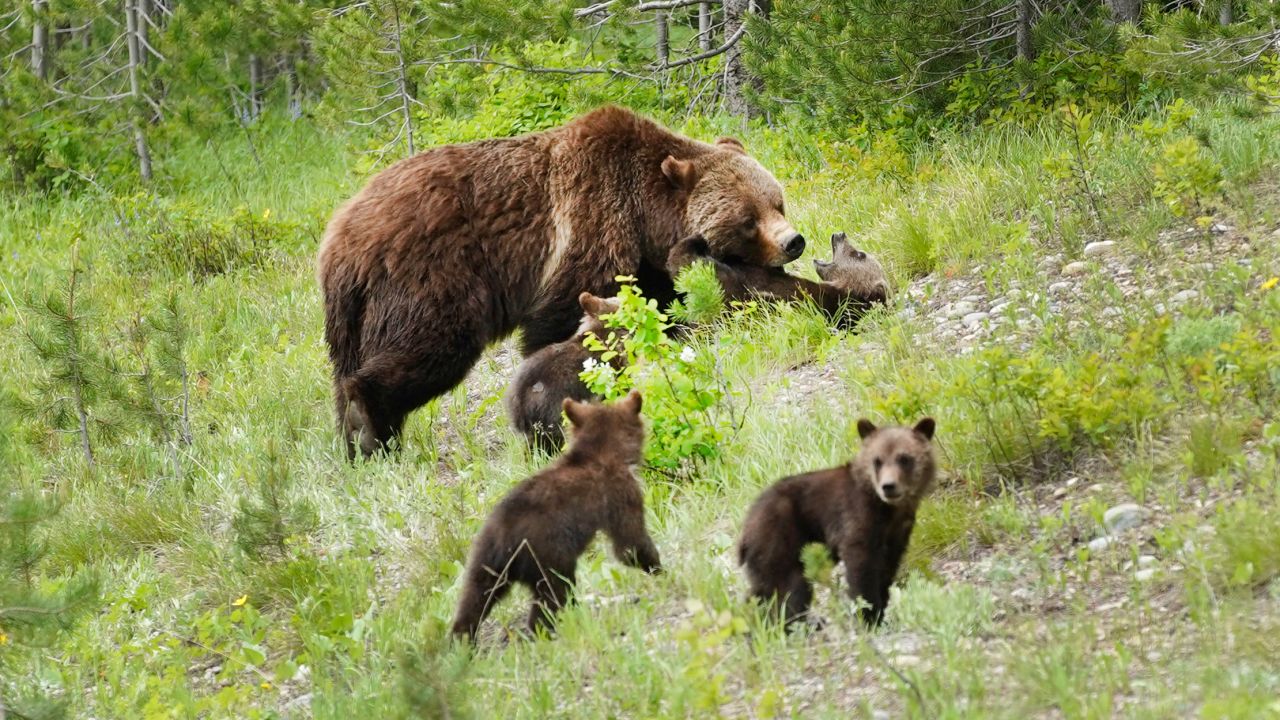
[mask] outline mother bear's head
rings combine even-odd
[[[700,234],[707,240],[711,255],[719,259],[745,262],[753,265],[779,267],[801,256],[805,248],[805,240],[786,219],[782,186],[761,164],[746,154],[743,145],[736,139],[722,138],[715,143],[713,150],[690,159],[679,159],[669,155],[662,163],[662,173],[679,191],[688,194],[684,221],[687,234]]]

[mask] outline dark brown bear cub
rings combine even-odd
[[[748,513],[739,547],[739,561],[745,568],[753,595],[776,613],[780,609],[787,626],[805,617],[812,599],[812,584],[805,578],[801,557],[802,547],[813,542],[826,545],[836,562],[844,561],[849,595],[867,601],[861,618],[872,627],[880,622],[888,602],[890,588],[908,544],[920,501],[930,491],[935,479],[935,464],[931,442],[935,426],[933,418],[924,418],[913,427],[876,427],[864,418],[856,426],[863,441],[860,453],[845,466],[784,478],[762,493]]]
[[[640,415],[641,395],[633,390],[627,397],[611,405],[587,404],[565,399],[563,407],[574,429],[568,451],[550,466],[519,484],[494,508],[475,542],[466,572],[463,590],[452,633],[474,639],[477,629],[494,605],[508,593],[515,582],[530,587],[534,599],[528,620],[530,631],[553,626],[555,614],[569,599],[574,582],[577,560],[600,530],[611,539],[615,555],[624,563],[654,574],[661,571],[660,557],[645,527],[643,497],[634,469],[642,457],[644,431]]]
[[[831,236],[833,259],[828,262],[814,259],[815,268],[822,282],[817,282],[788,274],[780,268],[769,268],[721,259],[715,256],[704,239],[696,235],[686,238],[675,245],[668,254],[667,271],[674,278],[684,267],[699,261],[711,263],[723,289],[725,302],[749,300],[754,297],[782,300],[796,300],[807,296],[829,317],[836,320],[843,326],[850,327],[874,305],[886,303],[890,297],[887,274],[876,258],[852,246],[842,231]]]
[[[506,397],[507,410],[515,428],[526,436],[530,444],[547,452],[557,451],[563,446],[564,438],[561,416],[563,400],[567,398],[582,401],[597,399],[580,378],[585,361],[597,355],[584,347],[583,340],[590,332],[603,339],[607,334],[601,316],[616,312],[620,304],[615,298],[603,299],[584,291],[578,298],[584,313],[576,334],[568,340],[545,347],[526,358],[519,366],[513,378]]]

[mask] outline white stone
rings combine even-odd
[[[972,303],[979,303],[983,301],[983,296],[979,295],[967,295],[962,298],[962,301]]]
[[[1134,575],[1135,579],[1141,582],[1146,582],[1150,580],[1155,576],[1157,569],[1155,568],[1147,568],[1136,571]]]
[[[1190,289],[1186,289],[1175,294],[1171,299],[1172,302],[1178,304],[1184,303],[1197,298],[1199,294],[1196,290]]]
[[[1147,568],[1156,565],[1158,561],[1153,555],[1140,555],[1137,559],[1137,564],[1138,568]]]
[[[975,312],[965,315],[962,319],[962,324],[969,329],[973,329],[989,318],[989,314],[985,312]]]
[[[1061,273],[1064,276],[1075,276],[1083,274],[1087,271],[1088,265],[1082,261],[1076,261],[1066,265],[1062,268]]]
[[[1100,553],[1107,549],[1116,543],[1115,538],[1108,536],[1103,536],[1093,540],[1088,543],[1088,548],[1090,552],[1095,554]]]
[[[1096,241],[1087,244],[1083,251],[1085,257],[1095,257],[1111,253],[1115,248],[1117,244],[1115,241],[1105,240],[1107,241]]]
[[[975,311],[976,307],[973,302],[961,301],[951,304],[947,312],[947,317],[961,317],[966,315]]]
[[[1134,503],[1125,503],[1108,509],[1104,514],[1104,524],[1110,532],[1120,532],[1138,526],[1146,516],[1147,511]]]
[[[1050,285],[1048,289],[1050,293],[1057,293],[1064,292],[1072,288],[1072,283],[1066,282],[1057,282]]]
[[[1001,314],[1010,307],[1011,303],[1006,301],[992,306],[989,311],[992,316]]]

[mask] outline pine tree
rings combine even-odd
[[[315,513],[308,502],[291,497],[292,472],[287,461],[280,452],[277,439],[273,437],[266,441],[266,455],[261,466],[253,474],[254,495],[242,497],[232,524],[236,545],[248,556],[255,559],[282,559],[288,556],[288,542],[292,537],[304,534],[314,528],[316,521]]]

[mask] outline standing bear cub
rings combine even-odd
[[[863,441],[861,451],[848,465],[785,478],[764,491],[749,510],[739,546],[739,559],[749,579],[751,595],[761,601],[775,614],[781,609],[783,621],[789,626],[805,617],[812,599],[812,586],[804,574],[800,550],[809,543],[824,543],[836,562],[844,561],[850,598],[862,598],[869,606],[862,609],[862,619],[871,627],[880,623],[888,602],[890,588],[906,550],[921,500],[932,488],[935,478],[935,463],[931,442],[935,427],[934,419],[924,418],[912,428],[894,426],[880,429],[864,418],[856,425]]]
[[[852,327],[873,305],[887,303],[890,293],[887,275],[876,258],[852,246],[843,232],[836,232],[831,237],[833,259],[829,261],[814,260],[814,265],[822,283],[791,275],[779,268],[769,268],[718,258],[702,236],[690,236],[674,246],[668,256],[667,269],[673,278],[693,262],[707,262],[711,264],[722,287],[726,302],[743,301],[757,297],[780,300],[797,300],[807,296],[829,317],[845,327]]]
[[[603,339],[607,333],[601,317],[617,311],[620,305],[616,298],[601,298],[584,291],[578,298],[584,313],[577,331],[570,339],[543,348],[525,359],[517,369],[506,396],[507,411],[515,428],[525,435],[530,445],[548,452],[557,451],[563,446],[564,435],[561,417],[563,402],[566,398],[581,401],[596,399],[580,376],[586,361],[599,355],[584,347],[583,341],[590,332]]]
[[[332,366],[337,422],[350,456],[373,454],[397,438],[409,413],[461,383],[487,346],[520,329],[524,355],[572,336],[580,315],[577,299],[582,290],[605,297],[616,293],[618,275],[636,276],[645,295],[665,306],[675,295],[664,265],[671,247],[683,237],[701,233],[716,256],[762,266],[781,266],[801,256],[806,242],[786,219],[782,185],[733,138],[706,144],[677,134],[628,110],[607,106],[553,129],[522,136],[431,148],[382,170],[329,220],[319,254],[317,275],[324,294],[325,337]]]
[[[641,460],[644,440],[640,394],[633,390],[627,397],[611,405],[587,404],[565,399],[563,406],[574,430],[568,451],[550,466],[519,484],[493,510],[475,541],[465,574],[463,591],[452,629],[454,634],[474,639],[478,628],[493,606],[509,592],[514,582],[531,588],[534,600],[527,622],[531,631],[554,625],[554,614],[568,602],[574,582],[577,560],[600,530],[610,538],[616,556],[624,563],[654,574],[661,571],[660,557],[645,527],[643,496],[634,470]]]

